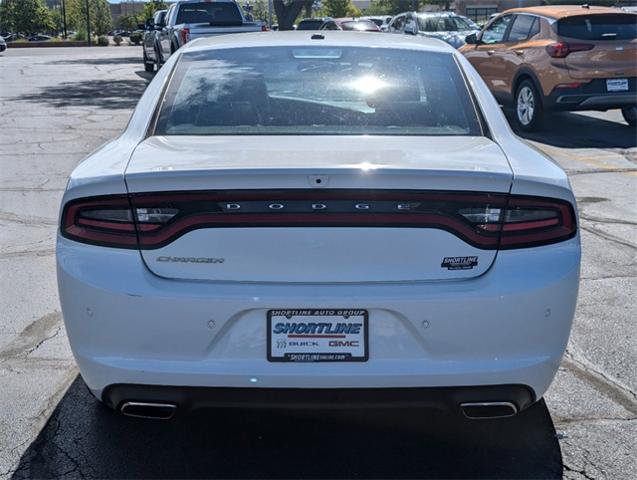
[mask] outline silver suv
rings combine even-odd
[[[470,34],[479,32],[479,27],[470,20],[454,13],[448,12],[425,13],[415,12],[406,12],[400,14],[393,18],[388,27],[387,31],[391,33],[400,33],[438,38],[447,42],[455,48],[458,48],[465,44],[465,37]]]

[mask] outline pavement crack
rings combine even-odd
[[[61,326],[56,329],[56,330],[53,334],[43,339],[33,347],[26,352],[25,356],[27,357],[32,353],[35,351],[43,344],[47,341],[52,339],[58,335],[61,330]]]
[[[629,389],[618,383],[603,373],[598,371],[587,365],[583,362],[573,357],[572,353],[567,350],[566,354],[561,364],[578,378],[588,383],[601,393],[612,399],[632,414],[637,416],[637,395]]]
[[[579,217],[584,220],[596,223],[607,224],[621,224],[626,225],[637,226],[637,222],[628,220],[608,218],[609,217],[599,217],[580,212]]]
[[[4,212],[0,211],[0,220],[26,225],[39,226],[45,227],[52,226],[57,226],[57,221],[49,218],[33,216],[19,215],[14,214],[9,212]]]
[[[587,472],[585,468],[581,469],[577,469],[568,465],[566,462],[563,462],[563,466],[567,473],[572,472],[580,475],[584,477],[585,479],[590,480],[596,480],[595,477],[590,476]],[[566,475],[565,474],[565,478],[573,478]]]
[[[630,242],[624,240],[616,236],[592,227],[580,224],[580,228],[586,231],[602,238],[609,241],[632,249],[637,250],[637,245]]]
[[[0,359],[9,359],[17,357],[25,357],[37,349],[46,341],[56,336],[59,332],[61,328],[62,316],[58,310],[41,317],[30,324],[14,339],[0,351]]]

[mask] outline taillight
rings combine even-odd
[[[262,24],[261,27],[261,31],[264,32],[269,31],[269,27],[265,24]]]
[[[61,228],[62,236],[81,242],[123,248],[157,249],[194,230],[208,228],[302,227],[337,227],[432,228],[445,230],[477,248],[488,250],[520,248],[549,244],[572,238],[576,233],[575,213],[570,203],[557,199],[477,192],[434,192],[360,189],[356,190],[277,190],[134,194],[129,198],[122,196],[86,198],[72,201],[64,209]]]
[[[566,201],[541,197],[529,197],[512,195],[510,199],[503,217],[500,244],[500,249],[523,248],[551,244],[566,240],[574,237],[577,231],[577,224],[574,210],[572,205]]]
[[[181,40],[182,45],[188,42],[190,38],[190,29],[187,27],[185,27],[180,30]]]
[[[62,216],[61,227],[62,236],[84,243],[121,248],[138,248],[137,237],[138,233],[150,232],[158,229],[168,222],[177,214],[179,210],[168,208],[146,208],[132,209],[128,197],[124,196],[112,196],[108,197],[94,197],[72,201],[65,206]]]
[[[557,42],[546,46],[546,50],[549,55],[554,58],[563,58],[567,57],[571,53],[581,51],[586,51],[594,49],[594,45],[590,44],[571,43],[561,42]]]

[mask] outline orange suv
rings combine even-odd
[[[523,130],[534,130],[541,127],[545,112],[561,110],[596,110],[621,109],[625,120],[634,128],[637,118],[637,15],[613,8],[585,6],[543,6],[511,9],[493,18],[479,34],[468,35],[464,46],[460,50],[481,75],[494,95],[503,105],[513,105],[516,121]]]

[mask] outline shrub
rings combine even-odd
[[[115,43],[118,47],[123,41],[123,37],[118,35],[117,35],[113,37],[114,44]]]
[[[138,32],[132,32],[129,37],[131,43],[135,45],[140,45],[142,41],[143,37],[142,33]]]
[[[104,35],[100,36],[99,36],[97,40],[97,45],[100,46],[109,46],[109,40],[107,36],[102,36]]]

